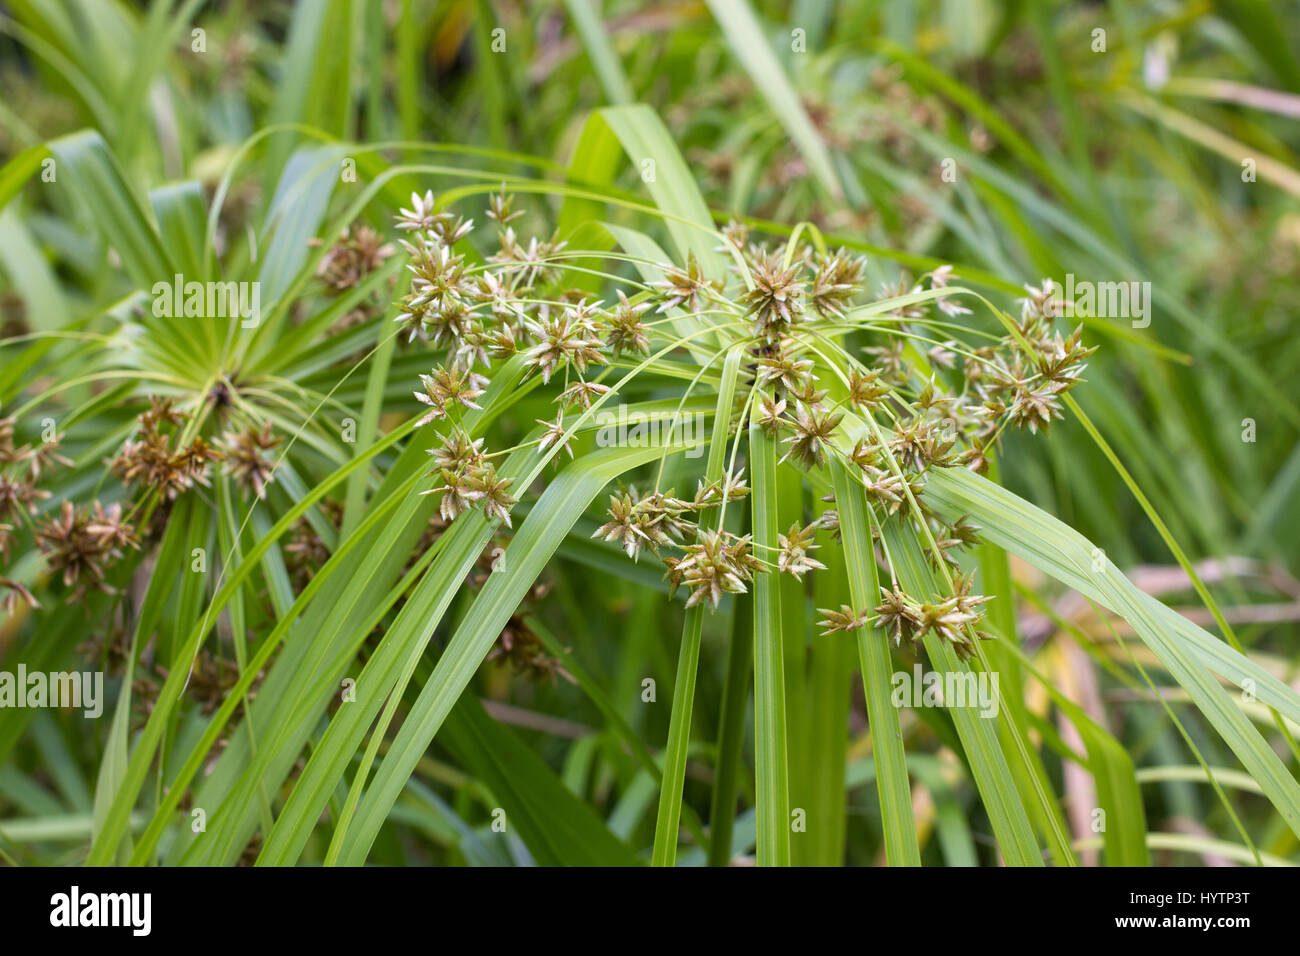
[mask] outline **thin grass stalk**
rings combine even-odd
[[[856,630],[860,665],[877,770],[876,782],[881,811],[887,863],[892,866],[921,866],[907,765],[898,712],[891,699],[892,658],[887,636],[876,627],[865,625]],[[831,465],[852,605],[856,607],[874,607],[881,592],[872,539],[872,517],[863,490],[837,459],[832,459]]]
[[[780,605],[780,584],[773,574],[760,574],[754,582],[755,740],[756,757],[757,863],[761,866],[787,866],[790,862],[790,824],[787,749],[786,699]],[[749,425],[749,444],[753,486],[754,551],[763,558],[775,554],[777,547],[778,478],[776,441],[757,424]]]
[[[709,818],[710,834],[708,866],[728,866],[732,855],[732,836],[745,738],[745,717],[750,694],[750,677],[753,665],[753,598],[749,595],[737,595],[734,600],[733,624],[721,702],[714,784]]]
[[[653,866],[674,866],[679,825],[700,645],[706,606],[702,603],[687,609],[676,673],[668,740],[665,751],[652,861]],[[729,421],[743,352],[735,348],[725,358],[706,470],[709,481],[716,480],[721,476]],[[709,517],[712,523],[720,519],[720,515]]]

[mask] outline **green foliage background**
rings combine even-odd
[[[105,718],[30,708],[0,714],[0,858],[13,864],[727,864],[871,865],[1295,863],[1299,858],[1300,441],[1300,290],[1300,11],[1294,3],[859,2],[508,3],[501,0],[257,3],[7,0],[0,9],[0,413],[31,443],[52,418],[70,464],[52,467],[0,573],[32,593],[0,618],[0,670],[107,670]],[[1047,435],[1006,434],[987,482],[957,468],[936,472],[927,494],[944,518],[972,514],[985,539],[972,560],[988,605],[988,663],[1002,675],[1003,716],[888,706],[889,672],[912,666],[876,633],[818,635],[814,608],[875,603],[871,505],[836,467],[800,481],[766,462],[762,436],[746,439],[756,527],[784,528],[834,490],[844,539],[818,538],[830,569],[803,588],[771,579],[708,615],[670,601],[658,568],[593,539],[609,491],[655,472],[658,450],[597,448],[587,426],[573,464],[523,443],[555,409],[518,361],[500,363],[464,427],[512,454],[500,467],[524,490],[510,530],[468,511],[431,543],[435,499],[420,496],[433,428],[417,433],[413,390],[436,356],[392,337],[405,271],[399,254],[336,295],[317,271],[344,228],[385,235],[414,190],[473,218],[504,183],[530,218],[554,227],[594,274],[572,280],[594,295],[638,257],[726,265],[712,229],[736,217],[776,244],[798,231],[863,254],[872,294],[952,262],[957,282],[1005,313],[1042,277],[1151,282],[1151,325],[1084,316],[1088,373]],[[281,434],[274,482],[261,500],[226,474],[164,506],[144,543],[107,569],[110,587],[72,600],[31,533],[66,502],[133,501],[105,464],[134,433],[151,394],[203,409],[233,389],[235,420]],[[148,290],[175,275],[260,283],[264,323],[251,330],[153,315]],[[627,399],[670,413],[694,375],[704,387],[687,406],[715,420],[743,376],[735,361],[704,370],[686,347],[654,363]],[[505,632],[537,640],[560,673],[539,682],[489,659]],[[917,543],[881,524],[897,571],[926,589],[934,572]],[[306,574],[290,544],[306,531],[323,552]],[[460,246],[475,263],[491,252],[478,233]],[[961,667],[948,647],[926,645],[930,662]],[[709,440],[707,468],[719,475],[725,443]],[[357,680],[357,701],[336,703],[342,678]],[[502,546],[503,574],[475,566]],[[204,574],[188,570],[198,547],[213,558]],[[196,414],[185,437],[212,433]]]

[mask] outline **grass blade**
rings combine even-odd
[[[866,626],[857,630],[859,657],[877,772],[876,781],[884,830],[886,856],[890,866],[919,866],[921,862],[911,798],[911,790],[898,713],[891,700],[893,663],[886,635],[874,627]],[[835,460],[831,464],[852,606],[856,609],[875,607],[881,594],[872,538],[870,510],[861,485],[852,479],[842,464]],[[839,636],[833,635],[824,640],[837,640]]]
[[[759,574],[754,582],[754,633],[756,785],[757,805],[757,861],[760,866],[789,866],[791,820],[789,804],[783,645],[780,630],[780,585],[774,574]],[[753,491],[754,548],[756,553],[769,561],[777,549],[777,459],[775,438],[766,434],[758,424],[749,425],[750,466]]]

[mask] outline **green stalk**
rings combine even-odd
[[[757,574],[754,584],[755,732],[757,795],[757,861],[760,866],[787,866],[790,862],[790,829],[783,647],[780,631],[780,583],[774,573]],[[753,520],[755,553],[769,559],[777,547],[777,459],[775,438],[766,434],[758,424],[749,425],[750,462],[753,485]]]
[[[387,380],[392,358],[396,347],[397,336],[385,334],[387,330],[380,326],[376,333],[379,337],[374,350],[367,382],[361,420],[358,424],[356,439],[358,453],[364,451],[374,442],[378,432],[378,422],[383,410],[384,386]],[[366,490],[371,475],[366,468],[351,474],[347,483],[343,519],[339,534],[342,539],[352,532],[363,517]]]
[[[919,866],[921,861],[915,826],[906,756],[902,741],[898,711],[891,701],[891,674],[893,667],[888,638],[876,627],[864,626],[857,630],[859,657],[877,772],[876,781],[880,804],[887,863],[892,866]],[[837,459],[832,459],[831,465],[852,605],[857,610],[874,608],[880,596],[880,586],[871,533],[872,516],[864,491]]]
[[[982,539],[978,551],[983,592],[993,598],[987,607],[986,620],[1003,639],[989,642],[985,650],[990,663],[1002,681],[1000,695],[1006,722],[999,721],[999,736],[1008,755],[1015,751],[1015,734],[1030,740],[1030,724],[1025,704],[1022,666],[1012,649],[1018,648],[1017,625],[1009,560],[1005,551]],[[1053,852],[1058,865],[1069,865],[1069,860],[1061,855],[1052,836],[1053,832],[1069,832],[1058,801],[1054,799],[1040,803],[1034,799],[1034,782],[1045,793],[1052,793],[1052,784],[1038,750],[1026,746],[1024,765],[1010,764],[1023,802]],[[997,455],[990,455],[990,480],[999,481]]]
[[[663,774],[652,858],[652,866],[672,867],[675,862],[684,780],[704,611],[704,603],[687,609],[677,665],[668,740],[665,748]]]
[[[806,704],[807,662],[807,630],[809,622],[804,583],[790,575],[778,575],[781,615],[779,629],[782,644],[787,726],[787,757],[790,786],[789,799],[792,810],[798,808],[813,816],[811,806],[815,796],[811,774],[811,744]],[[778,468],[778,485],[777,531],[784,532],[793,524],[803,525],[803,475],[796,468]],[[811,845],[806,831],[792,831],[792,864],[799,866],[811,865]],[[809,828],[822,825],[820,820]]]
[[[745,734],[745,717],[749,694],[749,681],[753,663],[753,645],[750,639],[753,625],[752,596],[736,595],[733,625],[721,703],[714,785],[710,814],[709,866],[727,866],[731,860],[732,836]]]
[[[854,665],[854,648],[847,639],[813,639],[806,700],[807,759],[805,765],[808,778],[808,834],[800,841],[809,847],[805,859],[809,866],[838,866],[843,864],[846,850],[847,796],[845,785],[847,766],[845,755],[848,745],[850,699]],[[817,532],[818,554],[828,568],[813,575],[815,607],[837,607],[850,601],[845,570],[844,550],[827,530]]]
[[[652,860],[653,866],[674,866],[691,721],[705,606],[702,602],[686,611],[676,673],[668,740],[666,746]],[[725,359],[716,408],[706,471],[707,480],[713,481],[721,477],[731,413],[743,350],[733,349]],[[721,507],[700,524],[705,527],[716,527],[721,515]]]

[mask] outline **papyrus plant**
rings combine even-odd
[[[10,469],[26,469],[26,423],[86,385],[96,387],[64,416],[68,457],[51,492],[75,504],[49,527],[12,522],[15,591],[48,641],[36,654],[69,654],[86,608],[102,626],[96,655],[121,657],[125,673],[99,771],[91,863],[365,862],[436,739],[492,786],[537,861],[673,864],[682,838],[728,860],[752,664],[758,862],[800,860],[798,819],[829,820],[843,795],[844,721],[805,719],[821,678],[801,679],[809,624],[821,623],[813,648],[856,652],[870,727],[883,848],[890,864],[921,862],[911,777],[930,770],[905,748],[890,678],[905,658],[944,672],[999,673],[1010,698],[992,719],[958,706],[937,717],[984,807],[1002,858],[1015,865],[1076,859],[1020,691],[1034,671],[1018,645],[1007,554],[1013,554],[1123,617],[1235,754],[1292,830],[1300,829],[1300,788],[1233,695],[1246,685],[1277,721],[1300,719],[1300,698],[1271,672],[1136,589],[1091,543],[995,482],[1003,433],[1081,414],[1067,391],[1082,381],[1089,349],[1055,317],[1050,291],[1030,288],[1019,306],[988,300],[941,266],[882,290],[865,279],[872,264],[806,225],[767,234],[712,218],[671,139],[650,109],[626,106],[593,114],[565,172],[526,176],[509,170],[528,158],[405,144],[424,159],[392,166],[384,149],[324,141],[291,154],[261,230],[258,258],[220,225],[247,158],[275,129],[253,138],[209,201],[193,183],[155,191],[147,204],[99,137],[87,133],[52,145],[73,191],[92,209],[100,241],[117,251],[120,301],[92,330],[6,342],[19,357],[0,381],[16,408]],[[578,541],[638,567],[655,563],[684,607],[665,745],[619,732],[659,794],[653,846],[633,847],[502,738],[468,691],[555,554]],[[682,802],[706,618],[729,608],[733,620],[711,813],[703,820]],[[1070,709],[1110,822],[1103,839],[1108,862],[1144,862],[1147,836],[1131,760],[1086,714]],[[146,290],[176,274],[260,282],[263,322],[155,315]],[[598,442],[601,413],[619,405],[668,426],[659,444]],[[546,796],[535,804],[500,764],[508,754]],[[652,158],[647,198],[615,184]],[[65,603],[82,575],[98,586],[85,608]],[[27,471],[19,513],[42,507]],[[675,431],[687,415],[704,416],[703,435]],[[63,558],[58,528],[90,556]],[[339,181],[344,158],[366,173],[362,182]],[[147,659],[152,683],[131,683]],[[208,659],[229,647],[230,669]]]
[[[821,610],[825,640],[860,634],[865,656],[883,667],[891,644],[933,642],[958,659],[991,666],[977,645],[985,597],[972,592],[975,569],[963,573],[956,550],[976,543],[976,529],[963,517],[945,522],[925,501],[926,478],[934,468],[986,469],[1003,427],[1043,428],[1061,415],[1060,396],[1080,380],[1086,355],[1078,330],[1054,334],[1050,292],[1032,289],[1003,335],[968,343],[972,331],[952,321],[972,311],[959,303],[948,266],[933,270],[915,285],[868,296],[860,257],[828,249],[815,230],[797,231],[778,248],[752,243],[744,224],[734,223],[715,235],[726,270],[712,277],[691,250],[680,266],[631,254],[619,257],[640,272],[606,276],[616,287],[611,305],[565,285],[571,261],[589,256],[555,239],[519,239],[507,195],[495,196],[487,215],[497,222],[499,248],[477,267],[453,250],[473,223],[443,210],[428,191],[397,217],[413,278],[397,319],[410,339],[422,338],[444,352],[414,398],[432,409],[419,422],[447,421],[430,473],[445,521],[478,506],[487,518],[510,524],[512,479],[499,476],[482,438],[473,438],[457,421],[489,387],[492,368],[517,357],[525,380],[535,375],[553,389],[556,414],[530,444],[549,457],[566,451],[598,410],[688,356],[698,368],[683,388],[669,423],[668,438],[697,389],[716,395],[707,465],[696,475],[674,475],[694,483],[689,495],[665,486],[663,461],[678,448],[666,445],[651,487],[615,493],[597,537],[617,542],[633,561],[650,551],[665,565],[671,595],[681,587],[689,593],[669,760],[684,753],[702,615],[726,594],[754,595],[757,699],[771,711],[757,714],[759,798],[767,826],[759,831],[759,861],[788,862],[787,738],[779,707],[783,689],[778,572],[802,584],[806,573],[827,567],[813,555],[817,529],[863,535],[865,518],[874,533],[857,544],[850,570],[859,604]],[[678,758],[665,779],[656,860],[672,862],[684,763]],[[905,583],[889,552],[894,534],[928,559],[925,580]],[[834,507],[805,520],[801,490],[807,472],[814,491],[834,487],[822,500],[851,499],[847,530]],[[897,715],[882,705],[880,685],[870,688],[886,749],[898,738]],[[786,529],[777,526],[783,487],[796,520]],[[747,484],[741,450],[754,476]]]

